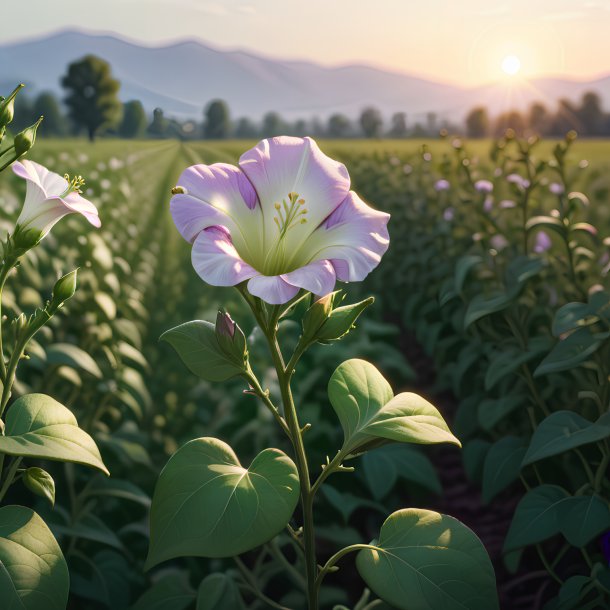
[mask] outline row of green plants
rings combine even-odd
[[[191,163],[223,160],[225,153],[163,143],[98,144],[95,148],[72,142],[34,144],[36,125],[13,138],[8,131],[18,89],[0,103],[3,121],[0,159],[7,168],[16,162],[37,173],[45,192],[21,177],[3,173],[0,191],[5,235],[2,274],[2,474],[0,483],[0,595],[10,608],[148,609],[306,607],[370,608],[387,606],[377,596],[404,607],[403,586],[416,593],[426,572],[417,605],[434,608],[433,600],[476,608],[495,607],[494,574],[484,549],[474,534],[453,518],[416,508],[403,512],[406,480],[413,505],[423,505],[442,489],[430,459],[414,445],[386,444],[388,440],[420,443],[457,441],[432,405],[422,402],[435,423],[431,432],[402,426],[384,434],[382,422],[355,435],[348,422],[355,407],[346,399],[365,372],[372,379],[356,410],[376,396],[380,414],[392,402],[388,383],[374,366],[352,357],[370,359],[401,388],[409,385],[415,374],[400,352],[389,345],[399,329],[381,321],[380,307],[369,308],[357,331],[344,335],[371,300],[341,308],[338,295],[316,304],[306,293],[283,309],[204,285],[190,267],[190,251],[168,219],[167,202],[180,170]],[[281,455],[292,490],[281,516],[272,506],[246,539],[233,544],[235,525],[253,491],[243,480],[244,504],[228,505],[215,548],[186,549],[174,538],[163,540],[164,510],[154,508],[150,519],[151,498],[175,496],[174,477],[158,477],[162,468],[176,463],[197,437],[223,439],[206,442],[225,455],[229,442],[244,464],[257,461],[256,455]],[[167,329],[191,319],[215,319],[221,303],[244,327],[240,370],[230,351],[230,374],[210,377],[211,363],[172,340],[177,328],[164,336],[196,375],[190,376],[170,346],[157,340]],[[98,204],[102,228],[90,228],[78,213],[61,220],[26,213],[36,202],[62,214],[75,211],[64,204],[87,197]],[[217,325],[194,321],[196,341],[211,341],[221,368],[229,366]],[[419,551],[402,557],[401,545],[392,545],[391,530],[397,526],[409,545],[432,544],[430,557]],[[337,574],[337,562],[349,551],[358,552],[358,569],[369,589],[354,585],[350,563]],[[188,543],[203,511],[196,506],[194,522],[179,514],[178,523],[192,528],[182,535]],[[435,549],[454,549],[462,562],[435,562]],[[289,389],[290,373],[280,360],[294,352],[287,365],[298,363],[298,384]],[[334,336],[323,336],[323,320],[340,319]],[[466,556],[474,565],[450,585]],[[304,439],[294,465],[290,457],[301,433]],[[311,465],[308,496],[303,495],[306,465]],[[313,555],[312,509],[319,556]],[[58,175],[23,161],[25,154]],[[238,375],[220,390],[212,382]],[[288,435],[286,409],[296,409]],[[354,470],[355,474],[325,480],[329,474]],[[357,301],[358,288],[349,291],[346,302]],[[65,171],[76,172],[76,179],[61,179]],[[299,494],[305,505],[293,515]],[[382,526],[380,542],[370,546]],[[389,564],[377,563],[379,552]]]
[[[393,214],[392,233],[394,247],[374,281],[388,311],[395,312],[433,359],[437,374],[436,389],[452,393],[459,400],[453,428],[464,445],[463,462],[470,479],[480,486],[483,503],[499,505],[520,497],[504,539],[503,560],[508,571],[517,572],[523,560],[541,567],[540,598],[545,600],[545,609],[600,608],[610,604],[610,479],[610,387],[608,363],[610,352],[610,317],[608,213],[608,178],[603,169],[589,168],[587,160],[575,156],[573,131],[555,145],[549,155],[542,152],[537,138],[519,140],[509,130],[484,157],[469,154],[467,145],[458,138],[448,140],[445,154],[433,155],[425,148],[409,159],[391,155],[353,161],[368,175],[361,188],[367,197],[384,201]]]

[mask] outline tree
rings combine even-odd
[[[62,136],[66,135],[67,127],[65,118],[61,111],[57,98],[51,92],[41,92],[35,100],[33,106],[33,116],[38,117],[43,116],[44,120],[39,129],[39,133],[44,136]]]
[[[578,111],[570,101],[566,99],[559,100],[558,109],[553,119],[551,129],[552,135],[563,136],[570,130],[581,131],[581,126],[578,115]]]
[[[131,100],[123,105],[123,118],[119,130],[120,137],[132,139],[143,136],[146,131],[147,123],[147,117],[142,104],[139,100]]]
[[[383,124],[383,120],[380,111],[373,107],[367,107],[362,112],[360,118],[360,124],[365,136],[369,138],[379,137]]]
[[[508,129],[512,129],[518,137],[523,137],[525,130],[525,121],[522,115],[518,112],[513,110],[500,115],[496,120],[495,132],[497,136],[503,136]]]
[[[407,118],[406,113],[402,112],[397,112],[392,115],[391,122],[392,126],[389,133],[390,136],[396,138],[403,138],[408,135]]]
[[[276,112],[269,112],[263,117],[262,132],[263,137],[268,138],[281,135],[285,132],[285,124],[280,115]]]
[[[250,119],[246,117],[241,117],[237,122],[235,130],[235,137],[243,139],[249,139],[256,138],[258,134],[256,126]]]
[[[88,55],[83,58],[69,65],[67,73],[62,79],[61,83],[68,93],[65,102],[68,108],[70,117],[77,127],[86,129],[89,139],[93,141],[98,133],[103,130],[117,125],[121,118],[122,105],[117,96],[120,86],[120,82],[112,77],[110,65],[101,58],[92,55]]]
[[[471,110],[466,119],[466,126],[467,136],[471,138],[481,138],[486,137],[489,133],[489,119],[487,111],[485,107],[476,107]]]
[[[548,135],[551,125],[551,118],[545,106],[541,103],[533,103],[529,110],[528,123],[529,128],[538,135]]]
[[[167,137],[168,130],[169,126],[169,122],[164,116],[164,111],[160,108],[155,108],[153,112],[153,119],[151,123],[147,129],[148,134],[156,138],[163,138]]]
[[[342,138],[346,136],[350,130],[351,126],[350,120],[344,115],[339,113],[334,114],[328,119],[327,132],[330,137],[338,138]]]
[[[210,102],[206,108],[205,112],[204,135],[205,139],[226,139],[229,135],[231,126],[230,121],[229,109],[225,101],[217,99]]]
[[[599,95],[593,92],[588,92],[583,95],[580,107],[577,113],[580,123],[580,127],[583,135],[593,136],[600,135],[604,127],[605,117],[603,112]]]

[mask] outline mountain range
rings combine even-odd
[[[95,54],[111,63],[113,75],[121,81],[121,100],[140,99],[148,111],[156,107],[162,107],[167,115],[182,118],[199,118],[206,103],[215,98],[226,99],[233,115],[258,119],[271,109],[288,118],[326,117],[337,111],[354,118],[367,105],[377,106],[385,115],[402,110],[408,114],[410,122],[424,119],[427,112],[434,112],[440,118],[461,121],[469,109],[477,105],[486,105],[493,114],[514,107],[522,110],[533,101],[541,101],[552,108],[560,97],[576,100],[586,91],[597,91],[606,107],[610,107],[610,76],[587,82],[557,78],[539,78],[524,82],[512,80],[471,88],[420,78],[404,73],[364,65],[324,66],[308,61],[281,60],[242,50],[219,50],[196,40],[186,40],[162,46],[149,46],[124,39],[116,35],[67,30],[38,38],[0,45],[0,91],[10,91],[18,81],[26,83],[30,95],[46,90],[62,95],[60,80],[69,63],[87,54]]]

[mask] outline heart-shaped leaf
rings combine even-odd
[[[89,465],[109,475],[94,440],[85,432],[79,428],[78,423],[71,411],[49,396],[42,394],[28,394],[17,399],[10,407],[7,414],[5,436],[0,436],[0,452],[16,456],[30,457]]]
[[[245,606],[239,590],[233,579],[225,574],[219,573],[213,573],[206,577],[201,583],[198,590],[197,597],[196,610],[222,610],[226,609],[237,610],[244,610]]]
[[[607,502],[597,495],[588,495],[586,496],[576,496],[568,499],[559,506],[558,518],[559,528],[566,539],[571,545],[581,548],[587,545],[598,535],[610,529],[610,510]]]
[[[167,341],[176,351],[183,362],[191,372],[205,380],[214,382],[226,380],[244,373],[244,368],[240,367],[224,353],[219,344],[217,339],[214,325],[207,321],[195,320],[178,326],[167,331],[161,336],[161,340]]]
[[[391,514],[382,526],[378,543],[374,541],[370,547],[359,552],[357,559],[357,568],[367,585],[384,601],[399,610],[494,610],[498,608],[494,570],[483,544],[472,531],[454,518],[434,512],[420,509],[404,509]]]
[[[596,422],[591,422],[574,412],[563,410],[554,413],[543,420],[538,426],[532,437],[528,450],[523,460],[523,466],[527,465],[542,459],[562,453],[580,446],[610,437],[610,418],[601,418]]]
[[[507,436],[494,443],[487,453],[483,469],[482,494],[484,502],[488,503],[499,493],[518,479],[521,469],[521,463],[527,449],[527,443],[524,439],[512,436]]]
[[[165,560],[181,556],[230,557],[245,552],[270,540],[286,526],[296,506],[300,490],[297,470],[290,457],[276,449],[265,449],[253,460],[249,468],[244,468],[229,445],[215,438],[199,438],[187,443],[172,456],[161,473],[154,493],[151,511],[151,544],[146,564],[149,568]]]
[[[68,601],[69,585],[68,569],[59,545],[42,519],[31,509],[20,506],[5,506],[0,509],[0,597],[1,607],[16,610],[65,610]]]
[[[351,359],[341,364],[334,372],[329,382],[328,392],[331,403],[341,423],[344,433],[344,451],[355,453],[367,446],[374,446],[393,441],[426,444],[448,442],[460,445],[459,440],[452,434],[440,413],[433,405],[417,394],[411,393],[404,393],[394,396],[390,385],[373,365],[363,360]]]
[[[36,467],[31,467],[26,469],[23,475],[23,482],[26,487],[35,494],[47,498],[52,507],[55,502],[55,482],[51,475],[43,469]]]
[[[196,593],[189,584],[188,580],[182,572],[166,574],[151,586],[135,603],[129,610],[183,610],[191,606],[196,597]]]

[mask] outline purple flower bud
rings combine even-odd
[[[230,339],[234,339],[236,324],[228,313],[223,311],[219,311],[217,315],[216,327],[216,331],[218,334]]]
[[[499,252],[508,246],[509,242],[504,235],[498,234],[494,234],[490,240],[490,244],[495,250]]]
[[[438,192],[445,191],[449,190],[450,186],[450,183],[445,179],[440,179],[435,182],[434,189]]]
[[[493,208],[493,198],[491,195],[487,195],[484,202],[483,207],[483,208],[485,212],[490,212]]]
[[[506,179],[509,183],[513,184],[523,189],[527,188],[531,185],[529,181],[518,174],[514,173],[508,175]]]
[[[474,185],[475,190],[481,193],[490,194],[493,190],[493,183],[488,180],[477,180]]]
[[[449,207],[444,210],[443,215],[443,219],[448,222],[452,221],[454,217],[454,209],[453,207]]]
[[[535,243],[534,248],[534,252],[538,253],[542,253],[550,249],[552,242],[550,238],[547,233],[543,231],[539,231],[536,235]]]
[[[511,200],[503,200],[499,203],[499,207],[502,209],[511,209],[516,207],[516,205],[515,201]]]
[[[553,194],[557,196],[559,196],[563,194],[565,189],[564,190],[564,186],[560,183],[556,182],[552,182],[549,186],[549,191]]]

